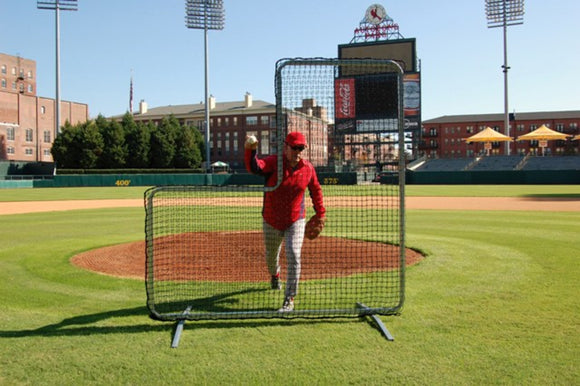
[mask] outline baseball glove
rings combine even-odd
[[[316,215],[313,215],[307,223],[305,229],[305,236],[310,240],[317,238],[322,231],[324,227],[325,222],[325,218],[321,218]]]

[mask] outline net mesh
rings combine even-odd
[[[305,221],[292,224],[292,230],[281,231],[264,225],[262,214],[264,195],[276,190],[279,186],[172,186],[151,188],[145,192],[146,226],[146,275],[147,305],[153,318],[164,320],[190,319],[303,318],[353,317],[365,314],[398,314],[403,306],[405,261],[404,242],[404,183],[398,158],[397,140],[402,126],[398,120],[401,110],[399,80],[396,65],[387,61],[363,60],[315,60],[295,59],[278,62],[276,70],[277,128],[270,153],[278,155],[278,172],[281,164],[284,136],[291,131],[300,131],[308,138],[308,148],[302,154],[317,168],[326,210],[326,225],[320,236],[312,241],[304,238],[304,223],[315,213],[309,194],[305,195]],[[343,173],[373,173],[387,169],[395,178],[389,183],[365,183],[354,185],[340,185]],[[295,299],[292,312],[279,312],[284,300],[290,294]],[[280,287],[272,288],[272,275],[278,272]],[[372,100],[372,95],[388,100],[377,103]],[[351,86],[352,98],[345,91],[344,84]],[[396,88],[386,93],[384,87]]]

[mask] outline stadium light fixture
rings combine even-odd
[[[44,0],[46,1],[37,0],[37,9],[54,10],[55,12],[56,50],[56,84],[55,107],[55,138],[60,132],[60,112],[61,108],[60,103],[60,15],[59,17],[60,10],[67,11],[77,11],[78,7],[77,0]]]
[[[206,169],[209,175],[211,170],[210,153],[210,130],[209,101],[208,44],[208,30],[223,30],[225,22],[225,14],[223,6],[223,0],[186,0],[186,27],[192,29],[204,29],[204,46],[205,68],[205,134],[206,156]]]
[[[508,72],[509,68],[507,61],[507,26],[523,24],[524,6],[524,0],[486,0],[486,6],[485,6],[488,23],[488,28],[503,27],[504,63],[502,67],[504,74],[504,117],[505,135],[510,136],[508,104]],[[510,143],[506,141],[505,153],[510,156]]]

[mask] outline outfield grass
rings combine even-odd
[[[408,185],[405,192],[409,196],[432,196],[455,197],[575,197],[580,198],[580,185]],[[143,193],[149,187],[106,187],[88,188],[81,187],[77,188],[50,188],[28,189],[0,189],[0,202],[18,201],[69,200],[105,199],[138,199],[143,198]],[[370,189],[382,189],[379,184],[362,185],[361,194],[367,194]],[[324,186],[325,193],[331,195],[342,190],[340,186]]]
[[[158,385],[174,383],[211,384],[263,384],[271,382],[289,384],[578,384],[580,380],[580,301],[578,296],[580,212],[557,213],[407,210],[407,244],[425,251],[429,257],[407,271],[406,305],[401,316],[382,318],[396,340],[388,343],[369,322],[356,319],[279,321],[275,320],[187,322],[178,350],[170,348],[173,325],[150,320],[147,316],[144,284],[141,280],[118,279],[81,270],[68,263],[72,255],[89,249],[143,239],[144,210],[139,207],[1,216],[0,233],[0,384],[12,385],[27,384],[137,384]],[[37,197],[73,197],[141,198],[144,188],[71,189],[13,190],[14,197],[0,189],[0,199]],[[577,194],[580,189],[549,186],[549,191],[532,186],[511,195],[540,194]],[[136,197],[114,197],[119,191]]]

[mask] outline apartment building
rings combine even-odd
[[[51,150],[55,135],[55,109],[56,104],[54,99],[37,96],[36,85],[36,61],[0,53],[0,161],[53,162]],[[61,101],[61,107],[60,126],[64,125],[67,121],[74,125],[79,123],[86,122],[89,118],[88,105],[80,103],[65,101]]]
[[[418,147],[420,156],[426,156],[430,158],[453,158],[470,157],[484,153],[484,143],[478,143],[466,144],[465,139],[489,127],[505,135],[504,125],[504,114],[474,114],[472,115],[450,115],[422,121],[421,139]],[[573,141],[572,137],[579,134],[580,118],[580,110],[568,111],[527,112],[511,114],[509,122],[510,127],[509,136],[515,140],[507,144],[510,148],[510,154],[524,154],[543,155],[538,141],[516,141],[517,137],[531,132],[544,125],[553,130],[566,134],[571,137],[567,140],[549,140],[546,148],[546,155],[580,154],[579,141]],[[491,155],[506,155],[506,142],[492,142]]]

